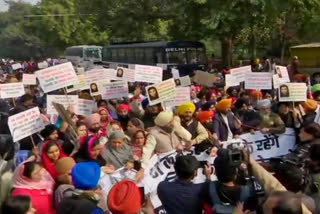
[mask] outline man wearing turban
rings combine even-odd
[[[208,134],[205,128],[200,122],[193,118],[193,115],[196,109],[195,105],[192,103],[187,103],[178,107],[177,111],[181,120],[181,124],[185,129],[189,131],[192,136],[191,141],[188,145],[190,147],[195,144],[199,144],[208,138]]]
[[[219,140],[220,141],[227,141],[232,139],[236,136],[234,135],[240,134],[241,123],[240,122],[233,114],[231,111],[232,103],[232,99],[222,99],[216,106],[216,108],[217,112],[213,122],[213,129]]]

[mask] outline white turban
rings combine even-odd
[[[169,111],[164,111],[160,112],[157,116],[154,121],[156,125],[162,127],[168,125],[173,119],[173,112]]]

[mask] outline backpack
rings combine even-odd
[[[213,209],[215,212],[215,214],[232,214],[235,208],[235,206],[228,203],[223,203],[220,199],[217,192],[217,187],[219,183],[220,182],[211,182],[210,185],[209,189],[210,193],[210,196],[213,203]],[[252,195],[251,192],[252,192],[249,186],[241,186],[240,200],[238,201],[243,202],[244,202]]]

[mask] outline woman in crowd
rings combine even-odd
[[[102,157],[100,153],[101,153],[103,149],[103,145],[100,144],[99,138],[93,136],[82,140],[84,140],[84,141],[81,145],[79,150],[74,156],[74,158],[77,163],[82,162],[95,162],[99,164],[101,166],[105,166],[106,164],[106,160]]]
[[[109,126],[110,122],[114,121],[113,120],[107,108],[105,107],[99,107],[98,112],[100,116],[100,125],[103,135],[103,136],[107,136],[108,135],[107,130],[108,124]]]
[[[117,131],[113,133],[112,133],[109,137],[107,145],[107,149],[104,151],[103,156],[107,163],[113,165],[116,169],[120,168],[124,166],[130,161],[130,162],[134,160],[133,155],[133,153],[130,147],[130,146],[125,143],[125,135],[121,132]]]
[[[55,183],[53,179],[48,172],[37,163],[35,162],[25,162],[18,167],[15,172],[13,179],[13,184],[14,190],[11,196],[19,196],[23,195],[28,196],[31,198],[33,206],[37,210],[36,214],[55,214],[53,203],[53,194]]]
[[[76,123],[77,133],[77,134],[79,138],[80,139],[84,137],[87,137],[88,135],[88,131],[86,126],[84,122],[79,121]]]
[[[10,197],[4,204],[2,211],[3,214],[7,213],[14,214],[36,214],[36,209],[34,208],[30,197],[28,196],[21,195],[21,196]]]
[[[56,180],[58,176],[56,165],[57,162],[60,158],[67,157],[63,152],[60,145],[59,145],[55,142],[50,140],[44,143],[42,154],[42,160],[44,167],[50,174],[54,180]]]
[[[140,161],[142,157],[143,152],[143,148],[146,143],[147,136],[145,131],[141,130],[137,130],[133,136],[131,142],[131,148],[133,152],[134,156],[134,160],[136,161]]]
[[[139,119],[134,117],[135,118],[131,118],[128,123],[127,129],[127,133],[130,137],[135,134],[138,130],[144,130],[144,126],[143,122]]]

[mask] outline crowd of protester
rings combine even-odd
[[[174,151],[211,149],[211,155],[216,158],[213,166],[203,166],[207,181],[196,185],[191,181],[196,177],[200,162],[192,155],[177,156],[174,166],[176,178],[173,182],[163,181],[159,184],[157,193],[162,204],[168,214],[234,213],[239,214],[253,212],[268,214],[293,214],[320,213],[320,125],[315,122],[320,100],[320,73],[315,73],[311,77],[299,73],[297,59],[294,60],[289,69],[291,82],[310,82],[308,101],[291,103],[279,102],[276,90],[245,90],[240,86],[226,88],[219,86],[209,88],[193,83],[191,87],[191,102],[170,110],[164,109],[162,105],[150,105],[145,93],[145,84],[129,83],[130,96],[119,99],[104,100],[99,96],[91,97],[88,90],[73,93],[79,94],[80,99],[96,100],[96,107],[88,117],[76,115],[70,107],[68,111],[71,122],[51,117],[46,114],[46,96],[38,85],[27,87],[25,95],[12,99],[0,99],[0,173],[1,177],[0,190],[0,201],[3,214],[90,214],[105,213],[122,214],[155,213],[149,195],[145,195],[137,185],[145,176],[152,155]],[[224,142],[239,138],[243,134],[259,131],[265,134],[284,134],[287,127],[296,131],[297,148],[285,157],[267,162],[259,163],[252,159],[248,151],[244,150],[244,161],[250,173],[263,188],[264,194],[258,194],[256,190],[241,179],[240,166],[232,164],[228,150],[221,147]],[[7,121],[8,117],[24,111],[38,105],[46,126],[41,132],[13,143]],[[32,62],[22,62],[22,68],[14,70],[9,66],[15,62],[6,61],[1,64],[0,83],[10,83],[21,82],[23,73],[33,73],[38,70],[37,64]],[[138,171],[135,180],[125,180],[118,183],[112,188],[106,197],[100,189],[100,179],[106,174],[111,174],[122,167]],[[253,71],[261,71],[275,72],[273,61],[266,58],[259,63],[253,62]],[[58,64],[58,60],[47,60],[48,67]],[[48,94],[65,94],[64,90],[56,90]],[[210,181],[212,172],[218,177],[216,181]],[[222,70],[221,76],[227,74],[228,70]]]

